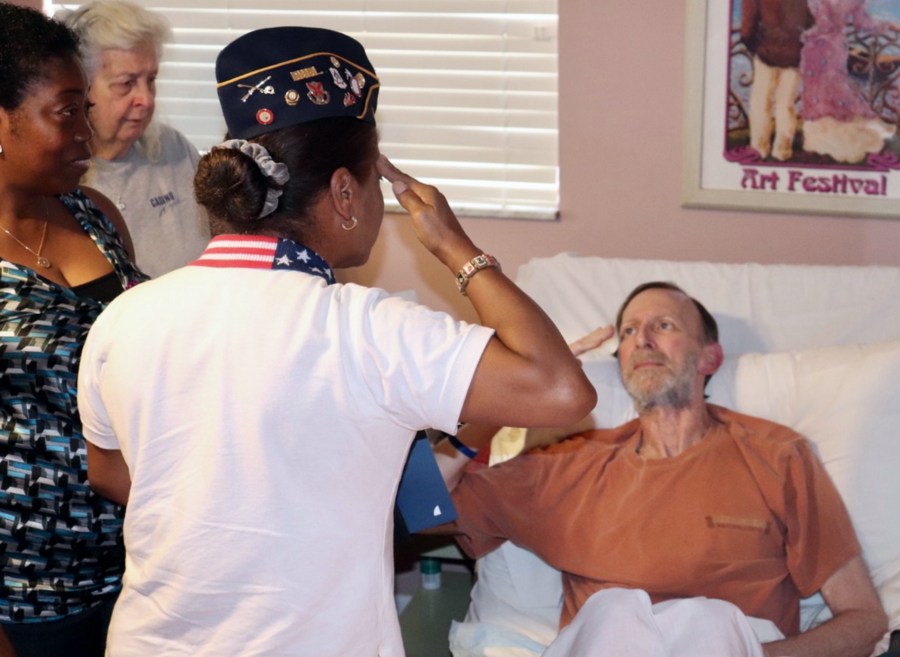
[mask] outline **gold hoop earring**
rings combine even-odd
[[[342,222],[341,224],[341,228],[346,231],[351,231],[356,228],[358,224],[358,220],[355,216],[351,216],[351,222],[348,226]]]

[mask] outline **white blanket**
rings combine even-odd
[[[734,605],[725,601],[699,597],[667,601],[653,605],[647,593],[641,590],[607,589],[591,595],[572,621],[546,649],[542,657],[763,657],[761,642],[746,616]],[[764,629],[770,636],[773,629],[781,637],[773,623],[764,620]]]

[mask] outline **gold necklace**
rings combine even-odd
[[[35,251],[15,236],[14,234],[4,227],[0,226],[0,230],[4,232],[17,243],[29,252],[35,256],[37,264],[42,267],[48,269],[52,267],[52,262],[47,258],[41,255],[45,241],[48,225],[48,221],[46,218],[43,225],[41,237],[37,252]]]

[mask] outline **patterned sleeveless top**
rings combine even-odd
[[[123,508],[94,493],[87,483],[86,450],[76,406],[76,382],[79,357],[90,326],[104,307],[100,302],[77,295],[73,290],[43,278],[31,269],[0,259],[0,579],[0,621],[29,622],[57,619],[83,611],[102,601],[102,596],[119,590],[124,564],[122,537]],[[146,278],[131,262],[113,225],[80,190],[60,197],[115,270],[123,291]]]

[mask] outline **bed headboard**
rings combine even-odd
[[[611,323],[621,302],[635,286],[651,280],[673,281],[705,305],[719,322],[722,343],[726,354],[779,351],[824,346],[881,341],[900,337],[900,267],[826,266],[736,264],[607,258],[564,253],[551,257],[533,259],[520,268],[516,281],[552,318],[568,341],[574,340],[602,323]]]

